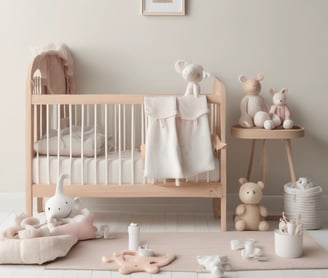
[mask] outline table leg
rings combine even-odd
[[[254,139],[253,138],[251,146],[251,150],[249,159],[248,168],[246,179],[249,181],[251,176],[253,161],[254,157],[254,153],[256,140]]]
[[[294,183],[296,182],[296,176],[293,162],[292,157],[291,144],[291,140],[289,139],[284,139],[284,143],[287,155],[289,167],[290,169],[291,182]]]
[[[265,146],[266,140],[265,139],[261,140],[262,142],[261,148],[262,158],[261,164],[262,170],[262,180],[260,180],[264,183],[265,183],[266,171],[266,153]]]

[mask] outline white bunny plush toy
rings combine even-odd
[[[183,60],[178,60],[175,64],[175,68],[178,73],[181,73],[183,78],[188,82],[184,96],[185,95],[193,95],[196,97],[198,97],[200,93],[200,87],[199,82],[203,80],[205,78],[210,77],[210,73],[204,71],[202,66],[201,65],[193,64],[187,62]]]

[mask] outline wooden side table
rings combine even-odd
[[[261,142],[261,149],[262,157],[261,161],[262,173],[262,181],[265,182],[266,170],[266,161],[265,146],[266,140],[276,140],[278,139],[283,140],[290,170],[291,182],[296,182],[296,177],[293,160],[292,159],[291,143],[291,139],[297,138],[304,137],[304,128],[297,126],[291,129],[278,129],[268,130],[261,128],[244,128],[237,125],[232,127],[231,132],[232,136],[239,139],[248,139],[252,140],[251,150],[250,154],[247,174],[246,176],[247,180],[250,180],[253,165],[255,145],[257,141]]]

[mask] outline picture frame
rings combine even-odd
[[[185,0],[141,0],[141,11],[142,15],[185,15]]]

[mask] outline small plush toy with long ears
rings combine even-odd
[[[287,87],[280,90],[277,90],[271,87],[270,91],[273,101],[273,106],[272,104],[269,112],[272,116],[272,120],[274,121],[276,126],[283,125],[281,126],[285,129],[290,129],[293,127],[294,123],[292,119],[291,120],[291,115],[290,110],[286,103],[286,98],[288,91]]]
[[[200,93],[200,87],[199,82],[203,80],[205,78],[210,77],[210,73],[206,72],[201,65],[200,65],[189,63],[183,60],[178,60],[175,64],[175,68],[178,73],[181,73],[183,78],[188,82],[184,96],[185,95],[193,95],[196,97],[198,97]]]
[[[63,190],[63,182],[69,175],[63,174],[58,177],[56,188],[55,195],[50,198],[46,201],[45,208],[46,219],[48,224],[63,224],[69,222],[68,219],[78,214],[79,214],[80,210],[78,209],[79,201],[77,198],[73,198],[65,194]]]

